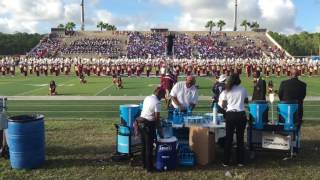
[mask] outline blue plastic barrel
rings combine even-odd
[[[170,137],[172,138],[163,139],[159,139],[158,142],[156,150],[156,169],[161,171],[164,170],[172,170],[176,168],[177,164],[177,149],[176,145],[177,141],[176,137]]]
[[[266,101],[253,101],[253,102],[249,104],[249,113],[253,120],[253,127],[256,129],[263,129],[264,125],[264,122],[268,121],[268,119],[264,119],[269,117],[267,115],[268,105]],[[266,115],[266,116],[264,115],[265,113]]]
[[[19,169],[29,169],[36,168],[42,166],[45,160],[45,136],[44,119],[44,115],[34,116],[23,115],[19,116],[9,117],[8,124],[7,137],[10,155],[10,160],[12,168]]]
[[[295,127],[294,123],[296,119],[296,115],[298,108],[298,104],[294,104],[293,102],[280,102],[278,105],[278,112],[280,116],[284,119],[284,130],[294,130],[295,128]]]
[[[120,105],[120,117],[122,122],[121,122],[122,124],[127,126],[131,128],[132,126],[133,128],[133,124],[136,118],[139,117],[139,116],[141,112],[141,107],[140,105],[132,104],[129,104],[125,105]]]

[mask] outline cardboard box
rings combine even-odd
[[[189,144],[191,149],[195,154],[197,163],[201,165],[206,165],[210,163],[214,160],[215,156],[215,137],[214,133],[209,131],[209,128],[195,127],[190,127],[189,136]]]

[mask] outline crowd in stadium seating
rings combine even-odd
[[[174,51],[174,56],[179,59],[185,58],[189,59],[191,58],[192,44],[191,40],[187,34],[177,34],[176,36],[175,34],[174,45],[173,44]]]
[[[160,33],[148,33],[144,34],[137,32],[132,32],[128,34],[128,36],[127,57],[130,58],[147,58],[151,56],[151,58],[163,57],[166,52],[166,39],[164,35]]]
[[[113,57],[115,56],[119,56],[121,51],[120,44],[120,40],[116,39],[110,39],[106,38],[102,39],[96,39],[98,38],[91,39],[85,38],[87,39],[79,39],[73,42],[67,47],[64,48],[60,51],[64,54],[86,54],[90,53],[94,54],[99,55],[99,54]]]
[[[45,38],[33,49],[28,53],[28,56],[36,57],[40,58],[48,56],[48,57],[52,57],[56,55],[58,52],[61,44],[59,40],[54,38],[53,39],[47,38]]]
[[[115,31],[113,34],[114,38],[91,38],[79,39],[74,41],[69,45],[62,48],[60,42],[53,39],[45,39],[29,54],[34,57],[42,57],[58,55],[62,54],[66,56],[70,54],[76,55],[87,54],[100,55],[115,58],[119,58],[126,54],[126,57],[130,59],[138,58],[143,59],[151,58],[152,59],[165,57],[168,43],[166,33],[146,32]],[[252,39],[243,35],[229,36],[225,33],[199,34],[176,33],[173,42],[173,57],[177,59],[205,59],[244,58],[260,58],[264,56],[268,56],[272,58],[285,58],[285,52],[274,46],[270,46],[266,40]],[[120,41],[118,35],[120,35],[129,38],[125,41]],[[127,46],[126,52],[120,47],[124,47]]]

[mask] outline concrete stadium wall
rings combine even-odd
[[[293,56],[289,53],[277,42],[267,33],[269,32],[267,32],[265,33],[266,37],[268,37],[269,40],[280,49],[285,51],[286,55],[290,57],[291,57]]]

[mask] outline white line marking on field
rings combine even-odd
[[[159,86],[159,84],[148,84],[148,87]]]
[[[45,88],[49,88],[49,86],[47,83],[46,86],[39,88],[34,89],[32,90],[17,94],[17,96],[20,96],[32,93],[33,92],[41,90]]]
[[[210,78],[204,78],[212,82],[216,82]]]
[[[46,84],[25,84],[25,85],[37,87],[41,87],[48,86],[47,82]]]
[[[97,96],[112,86],[114,85],[112,84],[109,85],[94,95],[95,96]]]
[[[60,84],[56,85],[59,87],[63,87],[63,86],[67,87],[71,87],[75,85],[73,84]]]
[[[49,88],[49,83],[47,84],[44,85],[46,86],[42,86],[39,88],[35,89],[21,93],[20,93],[15,96],[21,96],[32,93],[33,92],[41,90],[44,88]],[[69,80],[63,83],[66,83],[74,80],[75,79],[70,79],[72,80]],[[59,84],[56,86],[59,87]]]

